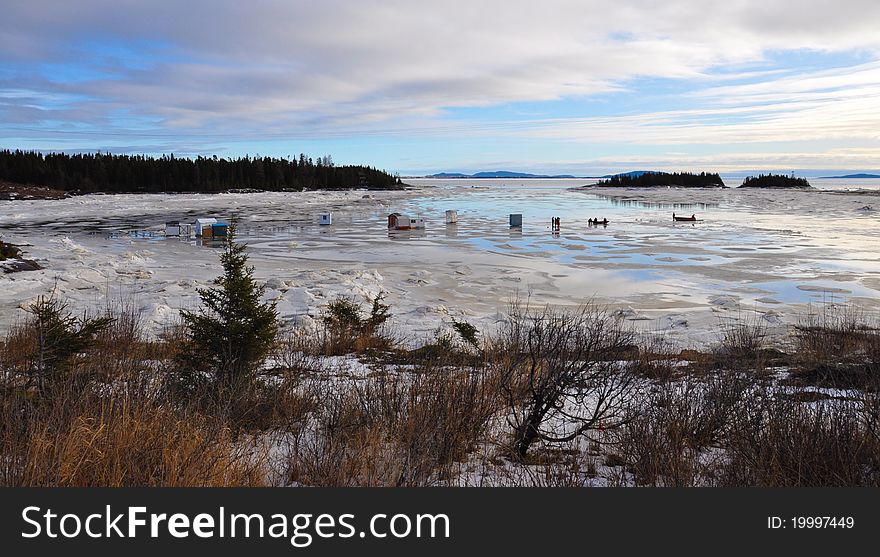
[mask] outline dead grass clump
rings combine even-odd
[[[864,427],[857,402],[828,400],[806,403],[776,395],[771,388],[765,388],[750,398],[749,404],[741,407],[734,418],[726,447],[726,459],[718,478],[719,485],[783,487],[810,486],[880,486],[880,446]]]
[[[743,374],[721,373],[702,379],[688,378],[681,381],[656,384],[638,407],[631,409],[635,417],[626,423],[617,437],[616,454],[630,472],[636,485],[690,486],[701,485],[713,472],[711,462],[706,462],[706,454],[723,444],[737,407],[746,403],[747,395],[754,387],[753,379]]]
[[[315,409],[310,426],[289,439],[288,479],[292,482],[309,485],[334,486],[368,485],[373,486],[416,486],[433,485],[450,476],[454,463],[465,459],[469,451],[487,435],[489,421],[499,408],[496,386],[488,372],[480,370],[444,369],[431,367],[404,374],[396,373],[377,374],[356,383],[339,384],[315,383],[311,386],[312,397],[322,402]]]
[[[730,370],[751,370],[757,372],[763,372],[767,366],[768,352],[767,328],[758,316],[752,316],[725,323],[722,327],[719,341],[713,353],[716,368]]]
[[[663,334],[655,333],[646,336],[641,339],[638,356],[633,362],[632,371],[638,375],[645,378],[661,381],[669,381],[679,373],[679,364],[680,359],[676,354],[671,342]]]
[[[137,409],[111,403],[111,407],[100,415],[75,418],[67,428],[57,432],[45,431],[37,433],[32,441],[26,481],[28,485],[85,486],[261,486],[264,473],[247,452],[238,449],[229,430],[212,423],[208,418],[196,415],[180,416],[161,409]]]
[[[0,436],[4,460],[2,483],[8,486],[214,486],[261,485],[266,474],[258,458],[236,442],[230,430],[206,416],[182,413],[136,401],[94,398],[69,408],[39,406],[30,401],[4,401],[4,423]]]
[[[880,330],[869,323],[863,314],[851,306],[832,306],[828,305],[817,312],[809,312],[795,327],[794,338],[796,367],[792,375],[794,381],[801,384],[810,384],[835,388],[870,388],[880,377]]]

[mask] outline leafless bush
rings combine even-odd
[[[880,449],[875,439],[867,432],[861,419],[857,403],[849,400],[821,400],[809,403],[801,402],[795,397],[785,396],[770,387],[765,387],[750,396],[749,404],[741,406],[733,421],[726,447],[726,461],[719,477],[720,485],[785,487],[792,486],[880,486]]]
[[[746,370],[763,371],[766,366],[767,334],[766,326],[759,317],[752,315],[724,323],[721,328],[721,336],[718,344],[714,352],[717,367],[729,370]]]
[[[631,472],[637,485],[659,485],[688,486],[699,485],[713,474],[715,463],[706,459],[711,451],[722,447],[738,406],[746,403],[748,395],[754,387],[754,380],[747,375],[726,372],[701,378],[686,378],[678,382],[666,382],[653,385],[632,411],[635,417],[620,430],[615,448],[621,465]]]
[[[409,373],[379,373],[358,382],[348,383],[317,381],[310,385],[311,396],[322,402],[316,407],[310,426],[289,439],[289,481],[309,485],[358,485],[409,486],[432,485],[449,476],[452,463],[465,459],[469,451],[486,436],[490,419],[498,410],[497,386],[487,370],[445,369],[432,367]]]
[[[532,444],[538,440],[549,443],[564,443],[585,435],[593,429],[611,429],[621,424],[626,416],[624,411],[632,396],[635,378],[626,365],[621,365],[619,360],[633,353],[633,332],[622,328],[619,321],[600,308],[588,304],[576,311],[557,310],[547,307],[537,313],[514,303],[500,339],[506,359],[502,361],[502,388],[507,395],[510,412],[509,423],[514,430],[513,455],[523,461]]]

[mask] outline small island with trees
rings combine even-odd
[[[668,173],[664,172],[645,172],[643,173],[631,173],[614,175],[605,180],[600,181],[595,185],[606,187],[674,187],[697,188],[722,188],[726,187],[719,174],[702,172],[698,174],[687,172]]]
[[[234,190],[284,191],[310,189],[332,190],[355,189],[403,189],[403,185],[398,177],[379,169],[360,165],[335,165],[330,156],[313,159],[301,154],[298,158],[255,157],[223,158],[215,156],[190,158],[165,155],[158,157],[101,153],[65,154],[14,150],[0,150],[0,182],[9,199],[43,197],[40,190],[57,199],[65,194],[108,193],[217,193]]]
[[[768,175],[761,174],[758,176],[747,176],[740,187],[745,188],[756,188],[789,189],[793,188],[798,189],[807,189],[812,187],[808,181],[804,178],[782,175],[766,174]]]

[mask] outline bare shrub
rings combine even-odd
[[[753,315],[724,323],[721,328],[721,334],[719,342],[713,353],[716,359],[716,366],[723,369],[734,370],[746,370],[763,371],[766,366],[766,352],[768,347],[766,326],[759,317]]]
[[[615,449],[621,464],[631,472],[635,483],[641,485],[691,486],[703,484],[714,472],[715,461],[706,462],[709,450],[723,447],[729,427],[738,406],[745,404],[749,393],[754,387],[753,379],[743,374],[726,372],[702,378],[686,378],[679,382],[666,382],[653,385],[633,410],[634,418],[621,429]]]
[[[437,368],[432,367],[411,373],[379,373],[359,382],[342,384],[325,381],[312,383],[309,390],[313,397],[322,401],[313,414],[310,427],[301,431],[289,440],[288,480],[296,483],[327,486],[362,485],[385,486],[412,486],[433,485],[450,476],[452,463],[466,458],[468,451],[485,438],[490,419],[499,410],[496,386],[487,371]]]
[[[622,328],[619,321],[600,308],[588,304],[576,311],[557,310],[547,307],[537,313],[514,303],[501,335],[502,353],[506,355],[502,363],[502,388],[507,395],[510,412],[508,420],[515,433],[511,449],[516,458],[523,460],[532,444],[538,440],[549,443],[564,443],[585,435],[593,429],[613,429],[624,421],[626,408],[633,394],[634,376],[619,360],[633,352],[633,332]]]
[[[727,458],[719,477],[720,485],[785,487],[794,486],[880,486],[880,449],[875,439],[868,434],[863,426],[857,403],[847,400],[821,400],[809,403],[800,402],[796,397],[782,396],[770,386],[759,390],[750,397],[749,404],[741,406],[734,419],[726,446]]]

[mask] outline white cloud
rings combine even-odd
[[[577,97],[618,90],[636,77],[665,77],[704,83],[709,75],[729,80],[725,67],[761,61],[768,51],[808,49],[838,52],[860,50],[875,60],[880,54],[880,1],[793,2],[767,0],[683,1],[638,0],[623,3],[609,0],[501,1],[255,1],[138,2],[85,0],[79,1],[6,2],[0,25],[0,67],[31,68],[0,73],[0,89],[34,89],[38,95],[67,98],[35,107],[11,98],[0,110],[7,121],[67,120],[81,125],[78,115],[129,113],[156,123],[153,134],[223,137],[265,137],[367,135],[374,133],[514,133],[574,140],[599,137],[610,142],[666,144],[780,141],[790,137],[875,139],[879,122],[877,64],[814,75],[785,76],[759,70],[734,75],[760,77],[754,85],[727,85],[705,90],[691,100],[698,109],[579,120],[460,125],[444,119],[442,109]],[[87,64],[109,75],[70,81],[50,70],[41,76],[35,63]]]

